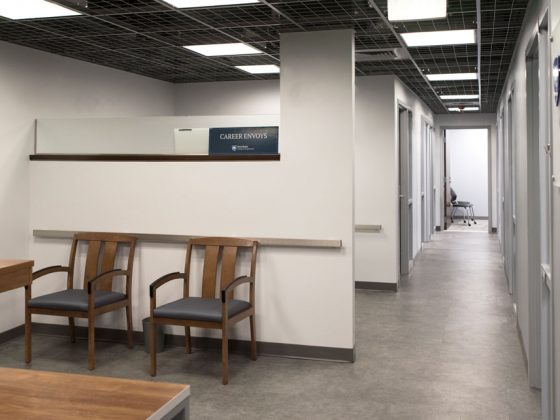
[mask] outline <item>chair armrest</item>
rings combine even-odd
[[[184,273],[177,272],[173,272],[160,277],[152,283],[150,284],[149,288],[150,298],[154,297],[156,289],[158,288],[164,284],[172,280],[179,279],[184,279],[185,275]]]
[[[256,282],[254,277],[246,276],[242,276],[237,278],[229,284],[221,289],[221,297],[222,303],[226,302],[227,293],[232,290],[238,286],[242,284],[248,283],[252,283]]]
[[[97,282],[111,278],[116,276],[123,275],[128,276],[128,271],[120,269],[115,269],[100,274],[89,280],[88,279],[87,286],[88,294],[92,294],[93,287]]]
[[[32,280],[35,280],[45,275],[57,272],[69,272],[71,268],[67,267],[64,267],[60,265],[55,265],[57,266],[52,266],[44,268],[33,273],[32,274]]]

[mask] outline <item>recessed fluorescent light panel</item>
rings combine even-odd
[[[426,75],[429,81],[443,81],[466,80],[477,80],[477,73],[447,73],[443,74],[430,74]]]
[[[259,0],[163,0],[167,3],[178,8],[195,8],[202,7],[223,6],[244,4],[259,3]]]
[[[447,109],[451,112],[471,111],[479,111],[479,107],[464,107],[463,109],[456,107],[452,107]]]
[[[263,54],[260,50],[246,44],[240,43],[228,43],[224,44],[213,44],[203,45],[183,46],[190,50],[205,56],[227,56],[240,55]]]
[[[412,32],[400,34],[403,38],[408,47],[416,47],[440,45],[471,44],[476,42],[475,30],[451,30],[449,31]]]
[[[388,21],[395,21],[422,20],[444,18],[447,16],[447,0],[423,0],[420,5],[417,3],[412,5],[410,0],[388,0],[387,6],[388,8]]]
[[[80,13],[62,6],[43,0],[0,0],[0,16],[15,20],[54,17],[73,16],[80,15]]]
[[[267,74],[280,73],[280,68],[276,65],[248,65],[246,66],[234,66],[237,68],[246,72],[253,74]]]
[[[479,95],[475,94],[471,95],[442,95],[439,97],[443,100],[454,100],[473,99],[478,99],[479,97]]]

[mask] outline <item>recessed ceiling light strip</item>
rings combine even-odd
[[[382,12],[377,5],[374,0],[368,0],[369,6],[375,10],[385,25],[391,32],[395,36],[402,48],[408,48],[406,44],[400,35],[396,31],[393,26]],[[426,76],[422,71],[412,56],[410,56],[410,60],[427,85],[428,85],[434,95],[438,100],[443,110],[447,109],[445,105],[432,85],[428,80]]]

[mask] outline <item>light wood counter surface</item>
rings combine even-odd
[[[88,375],[81,375],[23,369],[0,368],[0,394],[2,401],[0,411],[0,418],[19,419],[32,419],[36,418],[64,420],[69,419],[164,419],[188,418],[188,401],[191,386],[187,385],[160,382],[128,380]]]
[[[22,287],[31,283],[33,262],[32,260],[0,260],[0,293]]]

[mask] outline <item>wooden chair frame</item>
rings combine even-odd
[[[42,269],[33,273],[32,282],[48,274],[60,272],[67,272],[67,290],[73,289],[75,263],[78,243],[82,241],[88,242],[88,247],[83,287],[88,292],[88,311],[74,311],[59,309],[32,308],[27,305],[31,299],[31,285],[25,287],[25,362],[30,364],[32,356],[32,327],[31,318],[32,314],[64,316],[69,318],[70,337],[72,342],[76,342],[75,325],[74,318],[86,318],[88,322],[88,369],[93,370],[95,366],[95,316],[122,308],[126,308],[127,326],[127,339],[129,348],[133,347],[132,303],[131,298],[132,274],[136,242],[136,238],[131,236],[112,233],[77,233],[73,239],[68,266],[53,266]],[[95,308],[94,303],[95,295],[97,290],[111,291],[113,278],[119,276],[126,276],[125,298],[121,300],[110,304]],[[127,269],[113,269],[119,244],[129,246]],[[99,258],[102,258],[101,273],[98,272]]]
[[[163,324],[185,326],[185,349],[187,353],[191,353],[191,344],[190,327],[218,329],[222,330],[222,382],[225,386],[229,380],[228,357],[228,327],[248,317],[250,318],[251,347],[251,360],[257,360],[256,341],[255,306],[255,289],[256,261],[258,242],[253,240],[233,238],[215,237],[208,238],[193,238],[188,243],[184,273],[176,272],[165,275],[153,282],[150,286],[150,370],[151,377],[156,375],[156,324]],[[189,285],[192,250],[193,246],[200,246],[205,247],[204,268],[202,286],[202,298],[216,298],[216,289],[217,269],[220,251],[222,255],[221,281],[219,288],[222,318],[221,322],[212,322],[159,317],[154,316],[157,289],[171,280],[183,279],[183,298],[189,297]],[[228,318],[228,302],[232,300],[234,289],[240,285],[249,283],[249,298],[250,308]],[[250,275],[234,278],[235,264],[238,248],[252,248]]]

